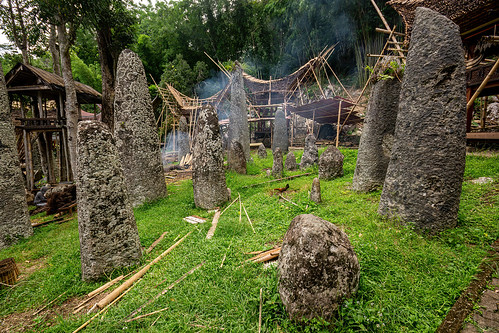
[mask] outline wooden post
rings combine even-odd
[[[26,177],[28,188],[30,191],[34,190],[34,174],[33,169],[32,154],[31,143],[30,132],[24,129],[23,131],[23,135],[25,150],[26,173]]]
[[[405,63],[405,56],[400,47],[396,38],[392,29],[387,22],[384,17],[374,0],[370,0],[381,19],[386,29],[391,31],[390,36],[390,37],[395,44],[394,44],[396,48],[398,53],[401,58],[403,63]]]
[[[467,112],[466,127],[466,131],[467,133],[471,131],[471,126],[473,117],[474,109],[473,104],[472,104],[468,106],[467,107]],[[472,95],[472,90],[471,88],[467,88],[466,90],[466,94],[467,100],[470,100]]]
[[[336,143],[336,147],[338,147],[339,143],[340,125],[341,113],[342,105],[342,101],[340,100],[338,113],[337,128]]]
[[[62,141],[61,150],[63,154],[63,158],[65,166],[65,171],[66,173],[65,178],[68,182],[72,179],[71,174],[71,167],[69,159],[68,143],[67,139],[65,110],[64,105],[63,97],[61,92],[59,95],[59,103],[61,116],[64,120],[61,131],[62,135]],[[62,180],[62,175],[61,178]]]
[[[486,120],[487,116],[488,98],[488,96],[484,96],[486,97],[483,97],[483,103],[481,113],[480,124],[480,128],[482,131],[485,127]]]

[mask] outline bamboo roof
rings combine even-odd
[[[457,24],[460,28],[461,33],[464,34],[489,23],[499,22],[499,1],[495,0],[405,0],[391,0],[386,3],[390,5],[402,16],[406,29],[406,34],[409,38],[415,18],[415,11],[417,7],[425,7],[434,10],[447,17]]]
[[[352,101],[346,99],[338,96],[333,97],[335,98],[330,98],[317,101],[307,104],[299,106],[288,106],[288,110],[308,119],[311,119],[321,124],[336,124],[338,121],[338,114],[340,117],[340,123],[343,124],[352,106],[354,105]],[[348,118],[346,124],[356,123],[363,120],[355,114],[351,114]],[[341,113],[340,110],[340,102],[341,104]]]
[[[59,92],[65,93],[65,87],[63,78],[57,74],[51,73],[39,68],[26,64],[18,63],[6,74],[5,78],[8,92],[34,96],[41,91],[45,98],[46,97],[56,98]],[[81,104],[100,104],[102,100],[101,94],[91,87],[82,83],[75,81],[78,102]]]

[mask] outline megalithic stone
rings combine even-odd
[[[225,172],[223,162],[223,153],[222,142],[216,110],[211,106],[206,106],[201,109],[197,123],[197,134],[194,139],[193,146],[193,159],[192,163],[193,173],[193,186],[195,206],[206,209],[212,209],[224,203],[230,199],[230,195],[226,183]]]
[[[458,26],[446,17],[432,10],[420,7],[416,9],[416,16],[401,91],[395,133],[395,139],[382,193],[378,212],[389,217],[396,217],[403,222],[413,223],[417,230],[432,233],[456,226],[465,162],[466,128],[466,85],[464,53]]]
[[[242,146],[239,142],[235,141],[233,141],[230,146],[230,148],[228,154],[228,162],[229,168],[235,171],[240,174],[246,174],[247,172],[247,165],[244,153]]]
[[[304,153],[303,154],[300,163],[300,169],[304,170],[313,165],[318,163],[319,156],[318,153],[318,149],[315,143],[316,142],[315,138],[312,134],[308,134],[305,139]]]
[[[358,154],[352,186],[353,190],[361,192],[369,192],[381,188],[383,185],[391,155],[391,151],[393,144],[396,120],[398,111],[400,90],[401,84],[398,78],[393,79],[381,80],[376,83],[373,88],[370,96],[359,146]]]
[[[229,121],[229,144],[233,141],[237,141],[241,143],[247,161],[250,161],[250,139],[248,117],[246,98],[246,93],[244,89],[244,85],[241,66],[237,62],[235,68],[232,74],[231,89],[231,94],[230,92],[231,99]]]
[[[287,123],[283,109],[278,109],[275,114],[273,134],[272,141],[273,139],[272,150],[274,151],[278,148],[280,148],[282,153],[284,154],[288,152],[289,142]]]
[[[273,164],[271,173],[273,177],[277,178],[281,178],[283,174],[283,157],[281,149],[278,147],[273,153]]]
[[[135,206],[164,197],[167,195],[158,136],[155,123],[151,100],[148,89],[144,68],[140,58],[132,51],[127,49],[122,51],[118,59],[115,94],[115,124],[114,133],[120,158],[123,168],[131,203]]]
[[[82,274],[82,279],[86,281],[97,279],[117,268],[138,264],[142,254],[137,227],[129,199],[124,177],[114,139],[107,125],[98,121],[80,121],[78,125],[77,160],[78,171],[76,180],[78,207],[78,219]]]
[[[1,63],[0,64],[0,250],[7,247],[16,242],[20,239],[30,237],[33,233],[33,231],[29,217],[25,191],[17,150],[15,138],[15,132],[11,117],[10,104]]]
[[[178,160],[180,161],[182,157],[190,153],[190,146],[189,129],[186,118],[182,115],[179,120],[178,135],[178,140],[177,138],[178,146]]]

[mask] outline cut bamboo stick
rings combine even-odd
[[[262,302],[263,297],[262,296],[263,292],[263,288],[261,288],[260,291],[260,297],[259,314],[258,332],[259,333],[261,333],[262,319],[262,306],[263,300]]]
[[[159,243],[165,236],[168,232],[166,230],[157,240],[152,243],[150,247],[146,250],[146,253],[150,253]]]
[[[34,311],[33,316],[35,316],[43,310],[53,303],[58,299],[67,293],[67,291],[65,291],[65,292],[61,294],[44,306],[35,312]]]
[[[242,219],[242,203],[241,198],[239,192],[238,194],[239,202],[240,206],[239,215],[239,223],[241,223]]]
[[[238,200],[239,200],[239,197],[237,198],[233,201],[232,201],[230,205],[225,208],[221,213],[220,216],[230,207]]]
[[[147,317],[164,311],[168,309],[168,307],[162,309],[154,311],[150,313],[142,315],[129,319],[125,320],[125,322],[130,322]]]
[[[182,242],[186,238],[194,231],[190,231],[173,245],[148,264],[138,272],[129,279],[123,283],[120,287],[116,289],[102,300],[96,304],[97,308],[101,309],[105,307],[117,297],[125,290],[131,286],[149,270],[152,265],[156,263],[169,253]]]
[[[206,326],[198,324],[189,324],[189,326],[200,328],[210,329],[215,330],[224,330],[224,328],[220,327],[210,326]]]
[[[75,330],[71,333],[76,333],[80,331],[90,324],[94,319],[108,310],[110,306],[111,306],[127,294],[136,284],[132,285],[125,291],[111,302],[108,304],[100,311]]]
[[[246,260],[244,261],[246,262],[250,261],[257,262],[257,260],[258,260],[269,255],[274,256],[279,255],[281,248],[282,247],[277,247],[279,248],[276,248],[262,252],[259,254],[253,257]]]
[[[108,282],[102,286],[96,289],[88,294],[87,295],[88,298],[79,304],[74,308],[73,314],[77,313],[83,309],[87,303],[94,299],[97,295],[106,290],[110,287],[124,278],[124,276],[122,275]]]
[[[244,205],[243,203],[242,206],[243,208],[247,218],[252,229],[254,234],[256,234],[255,230],[248,214]]]
[[[185,278],[193,273],[199,268],[203,266],[205,262],[202,262],[202,263],[198,265],[186,273],[181,277],[165,289],[159,293],[154,297],[150,299],[145,303],[131,313],[128,317],[132,317],[141,312],[143,308],[150,304],[170,290],[174,288],[177,284],[184,280]],[[164,282],[163,280],[161,283]]]
[[[226,251],[223,258],[221,263],[220,268],[222,268],[228,252],[230,248],[231,244],[229,244],[229,246]]]
[[[303,208],[301,207],[297,204],[290,200],[286,198],[281,195],[279,195],[279,197],[288,202],[300,208]]]
[[[276,179],[264,182],[259,183],[246,186],[245,186],[241,188],[245,188],[257,186],[269,183],[276,182],[284,180],[292,179],[304,176],[307,176],[311,174],[312,173],[304,173],[306,174],[301,174],[287,177]]]
[[[220,218],[221,214],[221,212],[217,210],[214,216],[212,223],[212,225],[209,230],[206,236],[206,239],[211,239],[213,236],[217,226],[219,218]]]

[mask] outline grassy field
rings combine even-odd
[[[194,207],[191,180],[167,186],[170,194],[165,199],[137,208],[135,214],[142,245],[147,248],[166,230],[167,236],[150,254],[144,255],[143,263],[147,263],[173,244],[178,237],[195,230],[181,245],[154,266],[133,289],[103,315],[85,329],[90,332],[206,332],[222,328],[229,332],[258,332],[259,294],[263,288],[262,332],[368,331],[373,332],[433,332],[471,279],[490,245],[499,235],[499,156],[468,156],[460,208],[458,227],[431,238],[418,235],[408,228],[383,219],[376,214],[380,193],[356,194],[349,189],[352,180],[357,151],[340,149],[345,156],[344,177],[321,183],[323,204],[316,204],[308,200],[308,192],[318,169],[311,169],[312,175],[281,182],[248,188],[243,186],[268,180],[263,169],[272,167],[271,155],[262,161],[254,154],[254,162],[248,166],[248,175],[227,174],[227,181],[234,199],[239,192],[255,228],[255,235],[245,217],[239,222],[239,205],[235,204],[224,213],[213,238],[207,241],[205,237],[211,223],[192,225],[181,220],[184,216],[197,215],[210,219],[214,214]],[[288,320],[278,294],[276,265],[240,264],[249,257],[245,252],[268,249],[280,243],[291,220],[302,212],[314,214],[339,226],[347,233],[359,258],[361,269],[359,290],[353,299],[346,301],[333,322],[314,320],[302,326]],[[67,292],[49,307],[54,311],[43,311],[18,325],[31,325],[26,331],[41,332],[71,332],[91,317],[86,314],[73,315],[61,313],[58,309],[91,291],[110,279],[138,268],[134,267],[113,272],[108,278],[94,283],[81,282],[77,219],[64,224],[53,224],[35,229],[34,236],[0,252],[0,259],[14,257],[26,274],[17,287],[0,289],[0,319],[16,313],[31,313],[61,294]],[[202,261],[202,267],[144,309],[143,314],[168,307],[160,314],[128,323],[124,320],[130,313]],[[271,188],[282,187],[288,182],[290,187],[286,194],[298,207],[271,195]],[[494,183],[481,185],[469,181],[482,176],[494,178]],[[297,171],[285,175],[301,174]],[[220,267],[225,254],[224,266]]]

